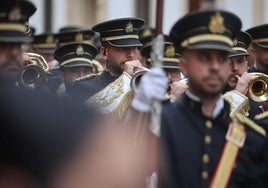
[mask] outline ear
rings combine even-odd
[[[100,53],[102,57],[102,59],[107,60],[108,52],[107,48],[105,47],[101,47],[100,49]]]
[[[186,59],[182,57],[180,59],[180,69],[183,75],[186,77],[188,76],[187,65]]]
[[[255,58],[256,54],[256,49],[252,47],[250,48],[248,48],[248,53],[254,56]]]

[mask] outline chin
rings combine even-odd
[[[222,93],[222,92],[224,88],[219,86],[218,87],[214,86],[216,87],[210,88],[207,90],[207,95],[212,96],[216,96]]]

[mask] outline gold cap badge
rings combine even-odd
[[[77,33],[75,36],[75,42],[82,42],[83,40],[83,34],[81,33]]]
[[[125,32],[128,33],[129,33],[133,32],[134,28],[133,30],[133,24],[130,22],[129,21],[125,28]]]
[[[142,34],[142,38],[144,38],[152,35],[152,34],[151,30],[147,28],[147,29],[144,30]]]
[[[84,50],[82,46],[80,45],[79,45],[76,50],[76,52],[75,52],[77,56],[81,56],[84,55]]]
[[[175,47],[173,45],[169,45],[165,51],[165,56],[168,57],[174,57],[175,55]]]
[[[210,19],[209,25],[208,27],[211,32],[214,33],[220,33],[220,34],[224,33],[224,32],[226,29],[224,25],[224,19],[220,13],[218,12],[213,16],[211,16],[211,21]]]
[[[53,43],[54,41],[54,39],[52,35],[48,35],[46,39],[46,43]]]
[[[233,46],[236,46],[238,44],[238,40],[235,38],[233,41]]]

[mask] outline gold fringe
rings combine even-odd
[[[120,102],[118,106],[111,112],[111,118],[115,120],[117,120],[122,119],[125,114],[126,111],[131,102],[134,97],[134,92],[132,91],[128,91],[130,92],[127,92]]]

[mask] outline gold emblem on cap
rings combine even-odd
[[[220,34],[224,33],[224,32],[226,29],[224,25],[224,19],[220,13],[218,12],[213,16],[211,16],[211,21],[210,19],[209,25],[208,27],[211,32],[214,33],[220,33]]]
[[[54,41],[54,39],[52,35],[48,35],[46,39],[46,43],[53,43]]]
[[[15,6],[9,13],[8,17],[10,21],[17,21],[21,19],[22,17],[21,11],[19,7]]]
[[[30,22],[25,22],[25,25],[27,29],[26,29],[25,33],[26,35],[30,35],[31,33],[31,29],[29,23]]]
[[[233,41],[233,46],[236,46],[238,44],[238,40],[235,38]]]
[[[77,33],[75,36],[75,42],[82,42],[83,40],[83,34],[81,33]]]
[[[80,56],[84,55],[84,50],[82,46],[80,44],[77,48],[75,54],[76,52],[76,55]]]
[[[174,57],[175,55],[175,47],[173,45],[169,45],[166,49],[165,52],[165,56],[168,57]]]
[[[125,28],[125,32],[128,33],[129,33],[133,32],[134,28],[133,30],[133,24],[130,22],[129,21]]]
[[[142,36],[143,38],[146,37],[153,35],[152,34],[151,30],[148,28],[147,28],[143,31]]]

